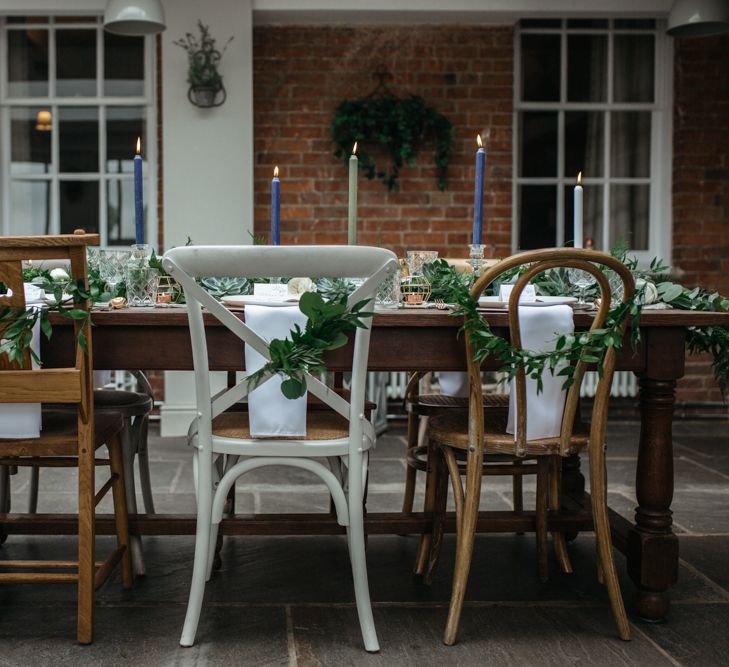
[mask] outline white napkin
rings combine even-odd
[[[44,302],[45,293],[44,289],[31,283],[24,283],[24,292],[26,305]]]
[[[527,430],[526,439],[532,440],[559,436],[566,394],[562,388],[564,376],[555,375],[561,368],[557,367],[553,376],[547,368],[542,372],[543,390],[537,395],[537,381],[526,377]],[[557,336],[574,332],[573,309],[565,304],[546,307],[519,306],[519,317],[522,345],[523,349],[545,352],[554,350]],[[515,379],[511,384],[507,433],[515,433],[516,413],[516,396]]]
[[[39,438],[42,426],[41,403],[16,403],[14,404],[0,404],[0,438]],[[40,324],[38,320],[34,326],[31,342],[31,348],[40,356]],[[37,362],[32,361],[32,368],[38,368]]]
[[[468,374],[464,372],[439,372],[438,376],[439,380],[440,392],[443,395],[458,397],[468,397],[469,391]]]
[[[282,393],[280,387],[283,380],[279,377],[274,377],[250,393],[248,397],[250,432],[253,437],[292,436],[305,436],[307,403],[306,395],[298,399],[287,399]],[[277,338],[288,338],[292,328],[297,324],[302,328],[306,325],[307,317],[296,307],[273,307],[254,305],[245,305],[245,322],[250,328],[267,341]],[[248,374],[255,372],[265,364],[265,358],[245,344],[245,365]]]

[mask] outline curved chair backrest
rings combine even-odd
[[[613,270],[621,279],[623,286],[622,302],[626,303],[633,298],[635,288],[633,276],[623,263],[609,254],[591,250],[560,248],[552,248],[519,253],[503,260],[486,271],[473,285],[471,294],[476,300],[493,281],[506,272],[518,267],[525,267],[510,295],[508,312],[511,343],[517,350],[522,347],[518,310],[520,297],[525,287],[536,276],[550,269],[563,268],[580,269],[589,273],[596,279],[600,292],[600,305],[589,329],[600,329],[605,323],[611,305],[611,291],[605,269]],[[598,380],[591,422],[591,434],[603,439],[607,415],[607,406],[616,359],[615,349],[611,347],[605,355],[602,375]],[[560,452],[565,456],[569,451],[573,425],[578,406],[581,384],[588,365],[583,361],[577,361],[573,384],[569,387],[560,429]],[[523,455],[526,450],[527,416],[526,393],[526,375],[524,369],[519,367],[515,377],[517,415],[515,449],[516,455]],[[482,405],[480,374],[480,365],[472,360],[470,352],[471,346],[470,338],[467,334],[466,339],[470,388],[470,420],[477,418],[481,422],[469,424],[483,434],[483,420],[482,409],[474,407]],[[627,326],[627,318],[622,326],[622,334]]]
[[[372,300],[380,283],[397,269],[396,256],[390,251],[379,248],[356,246],[189,246],[170,249],[163,257],[163,266],[182,286],[187,300],[196,381],[197,407],[202,421],[210,420],[247,396],[249,389],[246,379],[212,397],[210,389],[208,356],[202,311],[203,307],[234,334],[266,358],[270,358],[267,342],[197,284],[195,279],[201,277],[255,277],[288,276],[358,278],[364,281],[349,297],[350,306],[362,300]],[[350,422],[350,442],[361,443],[362,429],[369,438],[375,437],[370,423],[360,417],[364,412],[366,374],[370,334],[368,321],[366,328],[357,330],[354,336],[351,391],[349,402],[323,384],[319,379],[306,374],[307,390]]]

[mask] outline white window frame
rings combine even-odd
[[[49,30],[49,94],[45,97],[8,97],[7,66],[9,55],[8,31],[24,25],[15,23],[8,25],[4,17],[0,17],[0,234],[8,235],[10,227],[10,185],[12,180],[30,180],[49,181],[51,185],[50,208],[50,234],[60,234],[60,180],[99,181],[99,225],[100,243],[102,247],[108,244],[107,182],[117,180],[133,180],[133,173],[107,173],[105,164],[106,146],[106,111],[108,107],[143,107],[146,135],[143,150],[145,161],[144,184],[146,241],[156,247],[158,237],[157,198],[157,125],[155,92],[156,88],[156,47],[153,35],[145,37],[145,78],[143,96],[103,96],[104,72],[103,25],[101,16],[97,17],[95,24],[87,22],[71,23],[66,16],[63,23],[57,24],[51,15],[46,22],[32,24],[33,28]],[[48,107],[52,115],[51,148],[51,170],[44,174],[31,174],[10,178],[11,146],[10,108],[29,107]],[[60,97],[55,95],[56,81],[56,56],[55,39],[56,29],[78,29],[95,30],[97,34],[96,47],[96,95],[83,97]],[[59,175],[59,155],[58,108],[73,107],[92,107],[98,110],[99,154],[98,171]],[[130,160],[134,154],[134,146],[130,146]]]
[[[569,111],[651,111],[650,176],[643,181],[650,186],[649,205],[649,234],[648,249],[629,251],[645,265],[654,257],[660,257],[670,263],[672,247],[672,130],[673,78],[673,40],[666,35],[666,22],[656,18],[655,29],[623,29],[614,27],[614,18],[604,16],[609,20],[607,28],[567,28],[567,18],[562,18],[560,27],[548,28],[524,27],[518,24],[515,29],[514,50],[513,121],[514,132],[512,162],[512,251],[519,250],[520,217],[519,186],[533,184],[553,185],[558,188],[556,223],[556,246],[564,245],[564,193],[566,187],[575,184],[575,176],[564,176],[565,142],[564,112]],[[654,86],[654,103],[612,103],[613,75],[613,36],[617,34],[653,34],[655,39]],[[607,102],[567,102],[567,38],[569,34],[600,34],[608,36],[607,66]],[[556,34],[561,36],[560,102],[521,102],[521,34]],[[519,113],[529,111],[558,111],[557,177],[520,177],[519,172]],[[600,178],[584,174],[584,188],[594,185],[603,185],[603,230],[602,249],[607,251],[606,243],[609,233],[610,184],[622,182],[639,183],[639,179],[608,178],[610,159],[610,113],[606,113],[604,127],[604,173]]]

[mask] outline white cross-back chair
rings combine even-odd
[[[197,487],[197,525],[194,563],[190,596],[181,641],[182,647],[194,644],[203,599],[205,582],[211,575],[216,539],[228,492],[240,476],[253,469],[269,465],[286,465],[306,469],[319,476],[330,490],[339,525],[346,526],[358,614],[366,651],[379,651],[370,602],[364,546],[363,501],[369,450],[375,443],[375,429],[365,416],[365,385],[371,328],[358,329],[354,335],[350,394],[344,397],[333,391],[315,377],[306,375],[307,391],[327,406],[327,410],[310,410],[307,416],[307,435],[303,437],[252,438],[246,412],[225,412],[248,395],[248,385],[245,379],[233,387],[211,394],[203,307],[238,337],[269,360],[268,343],[195,283],[196,276],[232,276],[261,277],[283,275],[293,276],[362,278],[363,282],[349,298],[350,305],[365,299],[373,299],[379,284],[397,269],[396,256],[391,252],[381,248],[349,246],[190,246],[172,249],[163,256],[163,267],[183,285],[187,301],[195,373],[197,416],[190,429],[190,444],[194,447]],[[327,458],[329,467],[313,458]],[[224,454],[229,458],[226,466],[220,465]],[[237,456],[248,457],[239,462]]]

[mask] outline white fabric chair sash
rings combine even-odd
[[[469,393],[469,389],[468,374],[464,372],[440,372],[438,375],[439,380],[440,392],[443,395],[457,397],[468,397]]]
[[[0,404],[0,438],[39,438],[42,425],[42,407],[40,403],[18,403],[14,404]],[[36,354],[40,356],[40,322],[38,321],[33,328],[31,347]],[[32,361],[33,368],[38,368],[37,362]]]
[[[287,399],[282,393],[280,388],[283,381],[281,377],[274,377],[248,394],[250,432],[252,437],[306,436],[306,423],[307,401],[306,395],[297,399]],[[299,310],[298,306],[284,307],[274,307],[255,305],[247,305],[245,309],[245,321],[249,327],[268,342],[275,338],[287,338],[296,323],[303,329],[308,318]],[[247,343],[245,349],[245,362],[247,374],[251,374],[264,366],[267,360]]]
[[[560,367],[555,370],[554,376],[547,368],[542,372],[543,391],[537,394],[537,380],[526,377],[527,428],[526,441],[560,436],[561,425],[566,395],[566,391],[562,389],[565,376],[557,376]],[[573,309],[565,304],[546,307],[519,306],[519,314],[522,348],[535,351],[545,352],[554,350],[558,336],[574,332]],[[515,428],[517,411],[515,381],[512,379],[511,385],[507,431],[516,435]]]

